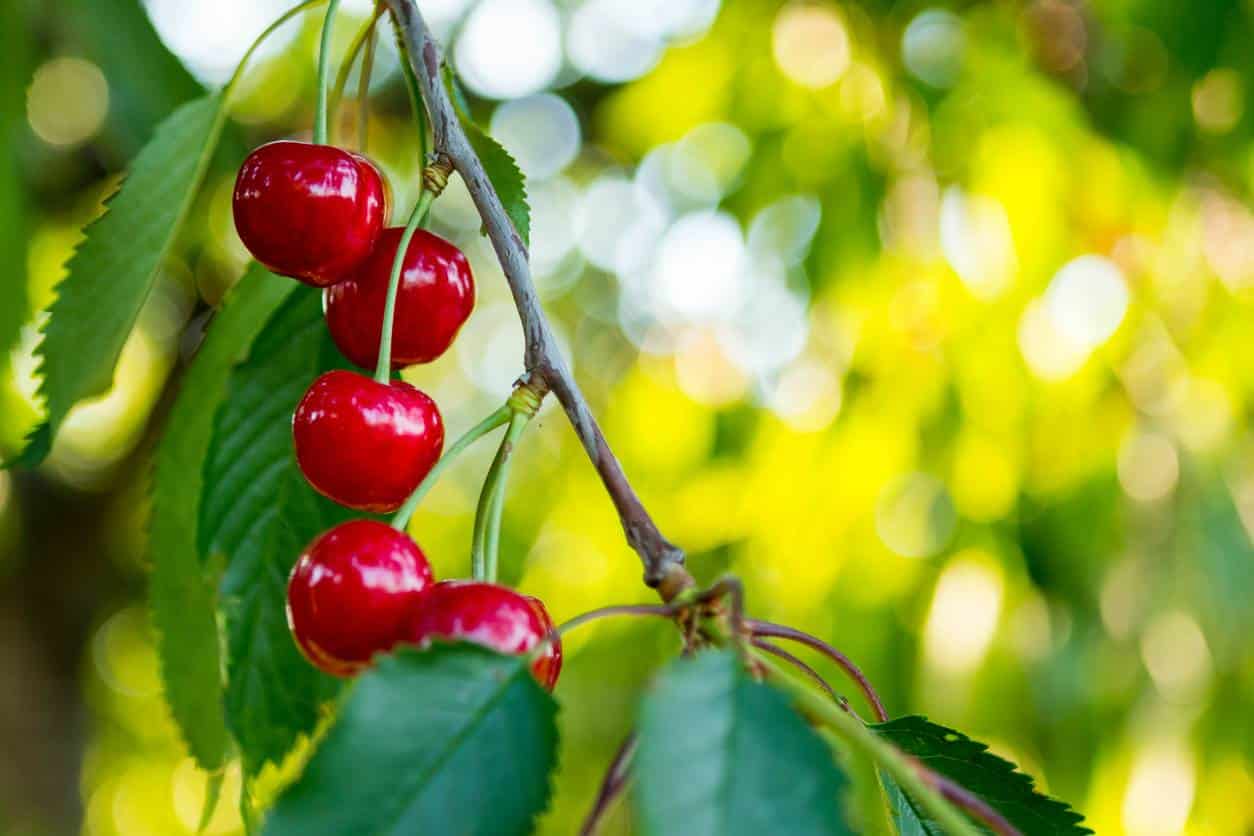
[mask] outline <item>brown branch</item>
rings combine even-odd
[[[888,720],[888,715],[878,694],[868,679],[853,661],[829,644],[805,632],[789,627],[762,621],[750,620],[746,624],[752,635],[779,638],[799,642],[823,654],[834,662],[855,681],[873,710],[879,722]]]
[[[605,439],[558,346],[537,297],[529,267],[527,250],[510,220],[462,126],[441,78],[441,53],[413,0],[386,0],[403,34],[408,59],[421,86],[429,115],[437,154],[447,157],[463,179],[479,213],[505,275],[523,327],[525,342],[524,364],[528,374],[542,378],[560,402],[603,483],[617,511],[627,539],[644,564],[644,580],[667,600],[693,583],[683,565],[684,553],[663,536],[631,485]]]
[[[793,654],[763,638],[751,638],[751,644],[755,647],[779,658],[795,667],[813,681],[830,696],[833,701],[852,713],[846,702],[815,669]]]
[[[580,829],[579,836],[594,836],[614,800],[619,796],[626,785],[629,777],[631,760],[634,755],[636,743],[636,735],[633,731],[623,742],[609,765],[595,801]]]

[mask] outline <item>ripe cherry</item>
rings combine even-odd
[[[339,280],[370,253],[386,220],[387,200],[383,177],[368,159],[336,147],[291,141],[275,141],[255,149],[243,163],[237,177],[233,199],[234,216],[237,233],[253,256],[271,271],[323,288]]]
[[[457,246],[422,229],[416,231],[407,248],[396,301],[391,363],[393,368],[429,362],[444,354],[471,313],[475,296],[474,282],[467,259]],[[396,227],[385,229],[371,254],[326,293],[326,322],[337,345],[347,358],[362,368],[376,367],[386,298],[393,262],[404,230]]]
[[[444,432],[441,416],[435,402],[421,391],[401,381],[385,384],[351,371],[337,370],[323,374],[310,386],[297,407],[293,418],[293,433],[297,463],[314,489],[340,504],[360,510],[382,513],[396,510],[437,462],[442,452]]]
[[[553,622],[541,601],[499,585],[473,581],[443,581],[432,586],[414,612],[405,632],[405,640],[424,646],[434,639],[467,640],[508,654],[523,654],[532,650],[552,630]],[[552,690],[558,678],[562,662],[561,642],[555,638],[531,665],[534,676],[546,689]]]
[[[351,676],[367,664],[375,653],[387,651],[402,638],[408,618],[420,604],[421,595],[431,587],[434,579],[429,563],[417,545],[405,534],[375,520],[354,520],[339,525],[318,536],[299,557],[290,575],[287,593],[287,620],[294,639],[305,656],[319,669],[336,676]]]

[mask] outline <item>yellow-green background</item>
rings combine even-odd
[[[707,31],[669,43],[655,68],[621,85],[562,75],[557,92],[580,119],[581,149],[561,174],[533,187],[572,201],[534,231],[569,243],[540,287],[612,445],[665,533],[686,549],[699,580],[730,570],[744,579],[751,614],[798,625],[829,639],[865,667],[893,714],[919,712],[987,741],[1085,814],[1098,834],[1254,833],[1254,450],[1248,409],[1254,392],[1254,49],[1254,4],[1240,0],[797,4],[730,0]],[[285,48],[257,65],[193,219],[123,354],[111,393],[75,411],[39,472],[0,475],[0,834],[175,834],[193,830],[204,790],[163,708],[144,603],[146,485],[150,449],[207,309],[242,271],[245,256],[229,222],[232,169],[254,143],[307,130],[312,117],[315,19]],[[4,1],[6,155],[0,217],[16,250],[3,253],[0,304],[13,309],[23,282],[35,310],[46,306],[82,226],[157,121],[199,85],[159,44],[133,0]],[[558,621],[601,604],[651,600],[603,491],[560,413],[549,406],[520,451],[504,525],[504,579],[544,598]],[[674,218],[693,210],[754,243],[766,207],[791,207],[818,224],[788,264],[769,262],[775,297],[748,296],[732,314],[723,310],[725,251],[672,252],[667,281],[680,310],[623,316],[632,281],[586,262],[586,194],[606,176],[643,184],[642,159],[680,185]],[[573,833],[651,672],[677,645],[662,623],[619,622],[588,627],[571,636],[559,689],[563,743],[555,799],[542,832]],[[453,432],[468,427],[506,395],[520,349],[501,276],[456,184],[437,207],[434,226],[467,248],[477,273],[480,305],[454,352],[406,376],[435,395]],[[465,573],[475,492],[491,451],[484,447],[455,467],[411,527],[442,576]],[[376,83],[369,148],[387,170],[398,205],[413,197],[416,165],[404,94],[394,75]],[[11,452],[37,417],[30,325],[0,378],[0,443]],[[235,832],[235,772],[210,833]],[[748,338],[763,335],[786,358],[764,370]],[[647,262],[662,246],[646,235],[624,257]],[[344,105],[340,136],[351,145],[356,110]],[[476,115],[490,123],[496,103],[476,98]],[[629,833],[629,815],[618,810],[610,828]],[[566,21],[581,5],[557,4]]]

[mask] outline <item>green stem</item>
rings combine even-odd
[[[230,95],[242,76],[244,70],[259,46],[275,31],[295,16],[315,6],[319,5],[328,0],[306,0],[281,15],[265,29],[261,33],[248,48],[234,72],[223,89],[224,100]]]
[[[330,113],[336,113],[343,96],[351,71],[357,57],[374,31],[378,18],[382,12],[382,7],[376,7],[375,11],[362,25],[355,34],[350,44],[338,71],[328,99],[328,109]]]
[[[959,810],[947,801],[925,781],[909,758],[894,746],[878,736],[859,719],[797,679],[768,655],[754,649],[755,660],[766,668],[771,681],[787,692],[802,712],[833,730],[845,744],[858,753],[874,760],[912,797],[922,804],[947,836],[979,836],[980,832]]]
[[[470,445],[493,430],[507,423],[512,413],[508,406],[502,406],[482,421],[463,434],[441,457],[430,471],[393,517],[391,524],[396,530],[405,530],[410,519],[421,501],[434,485],[445,468]]]
[[[372,22],[362,61],[358,91],[358,151],[362,154],[366,153],[368,144],[369,106],[369,90],[373,69],[375,50],[374,23]]]
[[[386,384],[390,381],[391,367],[391,353],[395,312],[395,304],[405,259],[409,245],[417,229],[425,217],[435,196],[434,192],[425,189],[421,192],[402,234],[394,259],[388,285],[376,369],[374,377],[376,381]]]
[[[403,33],[394,15],[392,19],[402,72],[408,92],[414,117],[417,124],[420,143],[420,153],[419,157],[420,165],[425,165],[429,151],[427,132],[427,113],[419,82],[408,59],[408,53]]]
[[[312,140],[316,144],[326,144],[328,136],[328,105],[330,53],[330,44],[335,14],[338,8],[339,0],[329,0],[321,34],[317,81],[317,102]]]
[[[472,575],[476,579],[495,583],[497,576],[500,526],[504,503],[504,496],[510,462],[514,448],[531,417],[531,413],[514,410],[510,416],[509,426],[483,484],[476,512],[472,545]]]

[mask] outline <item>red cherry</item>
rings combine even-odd
[[[321,288],[332,284],[369,255],[387,218],[387,198],[383,178],[370,160],[337,147],[290,141],[275,141],[255,149],[241,166],[235,185],[233,201],[235,225],[241,239],[253,256],[270,270]]]
[[[290,575],[287,593],[287,620],[296,643],[312,664],[331,675],[350,676],[364,667],[375,653],[386,651],[402,638],[407,620],[433,582],[431,567],[419,547],[405,533],[373,520],[354,520],[339,525],[318,536],[301,554]]]
[[[391,363],[393,368],[429,362],[443,355],[473,310],[475,295],[474,282],[466,257],[455,245],[422,229],[416,231],[407,249],[396,300]],[[376,367],[388,284],[395,256],[403,234],[402,227],[385,228],[370,256],[326,293],[326,318],[331,334],[344,356],[364,369]]]
[[[423,646],[433,639],[466,640],[509,654],[523,654],[533,649],[553,629],[553,622],[541,601],[496,584],[472,581],[444,581],[431,586],[414,612],[405,632],[406,640]],[[555,639],[532,664],[531,669],[537,680],[548,690],[552,690],[558,678],[562,663],[561,641]]]
[[[352,371],[336,370],[324,374],[312,384],[296,408],[293,420],[293,434],[297,461],[306,478],[317,491],[340,504],[360,510],[381,513],[396,510],[423,479],[441,456],[445,432],[436,403],[420,390],[400,381],[384,384]]]

